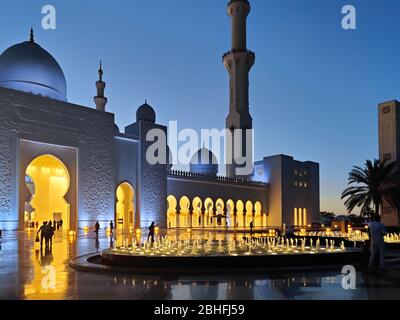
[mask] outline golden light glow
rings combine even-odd
[[[127,182],[123,182],[117,187],[116,194],[117,201],[116,208],[116,222],[118,230],[119,230],[125,233],[133,232],[134,214],[134,190],[132,186]],[[130,231],[130,227],[132,227],[132,231]]]
[[[142,232],[142,230],[140,229],[136,229],[136,234],[141,234]]]
[[[89,230],[89,226],[84,226],[83,231],[84,229],[84,231],[86,234]]]
[[[66,166],[57,158],[51,155],[43,155],[34,159],[27,168],[25,174],[29,177],[31,182],[26,184],[32,195],[30,206],[34,209],[30,214],[30,221],[37,222],[41,225],[45,221],[58,221],[62,219],[65,226],[69,226],[70,210],[70,206],[64,198],[69,189],[70,181],[70,177]]]

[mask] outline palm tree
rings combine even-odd
[[[350,173],[348,180],[349,187],[342,192],[342,199],[346,199],[345,204],[350,214],[356,207],[360,207],[363,212],[372,205],[375,211],[375,214],[379,215],[381,206],[384,200],[393,206],[395,201],[394,198],[399,189],[399,177],[397,169],[397,162],[392,162],[388,163],[387,160],[374,160],[374,162],[367,160],[364,168],[358,167],[356,165]]]

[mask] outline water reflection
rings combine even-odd
[[[389,274],[378,285],[375,277],[363,278],[362,274],[358,275],[357,290],[344,291],[341,287],[342,276],[340,270],[296,273],[269,273],[254,275],[250,272],[246,274],[236,275],[167,276],[113,275],[77,272],[69,267],[68,260],[76,256],[101,251],[113,245],[113,238],[102,232],[97,239],[95,234],[81,232],[75,237],[71,237],[65,232],[57,231],[53,243],[52,250],[40,249],[40,244],[34,242],[35,234],[20,232],[3,235],[0,254],[0,299],[222,299],[306,299],[310,298],[345,299],[368,297],[378,298],[384,292],[383,288],[392,294],[399,294],[399,279]],[[232,234],[226,237],[236,236]]]

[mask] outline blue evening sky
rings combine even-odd
[[[400,82],[397,77],[400,70],[400,2],[395,0],[251,0],[252,10],[248,20],[248,48],[256,52],[256,63],[250,75],[250,108],[254,119],[256,158],[279,153],[289,154],[300,160],[319,161],[321,168],[321,208],[341,213],[345,210],[339,195],[345,186],[348,173],[353,165],[362,165],[366,159],[378,157],[377,103],[400,97]],[[221,62],[222,54],[230,49],[230,20],[226,13],[227,0],[127,0],[109,1],[89,0],[81,1],[51,0],[47,1],[5,0],[1,3],[0,51],[11,45],[28,39],[29,28],[34,26],[37,42],[54,55],[64,70],[68,85],[68,98],[70,102],[92,106],[99,59],[103,59],[107,84],[108,110],[116,114],[116,122],[121,128],[134,121],[136,109],[146,98],[157,111],[158,122],[167,124],[169,120],[177,120],[180,128],[223,128],[228,110],[228,76]],[[41,7],[47,4],[53,4],[57,10],[57,31],[41,30]],[[341,27],[341,8],[348,3],[357,8],[357,31],[344,31]]]

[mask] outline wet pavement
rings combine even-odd
[[[80,231],[76,237],[71,237],[65,232],[57,231],[53,243],[52,251],[40,250],[40,245],[35,242],[35,232],[4,232],[0,245],[0,299],[25,299],[29,300],[42,299],[48,300],[59,299],[63,300],[84,299],[180,299],[259,300],[321,300],[329,299],[340,300],[363,299],[400,299],[400,266],[389,268],[388,272],[377,275],[373,275],[357,272],[355,290],[343,290],[341,268],[333,270],[285,272],[269,272],[262,274],[182,276],[147,276],[135,274],[127,275],[119,274],[115,275],[79,272],[71,268],[68,263],[71,258],[103,250],[110,247],[110,237],[101,232],[97,242],[93,231],[86,232]]]

